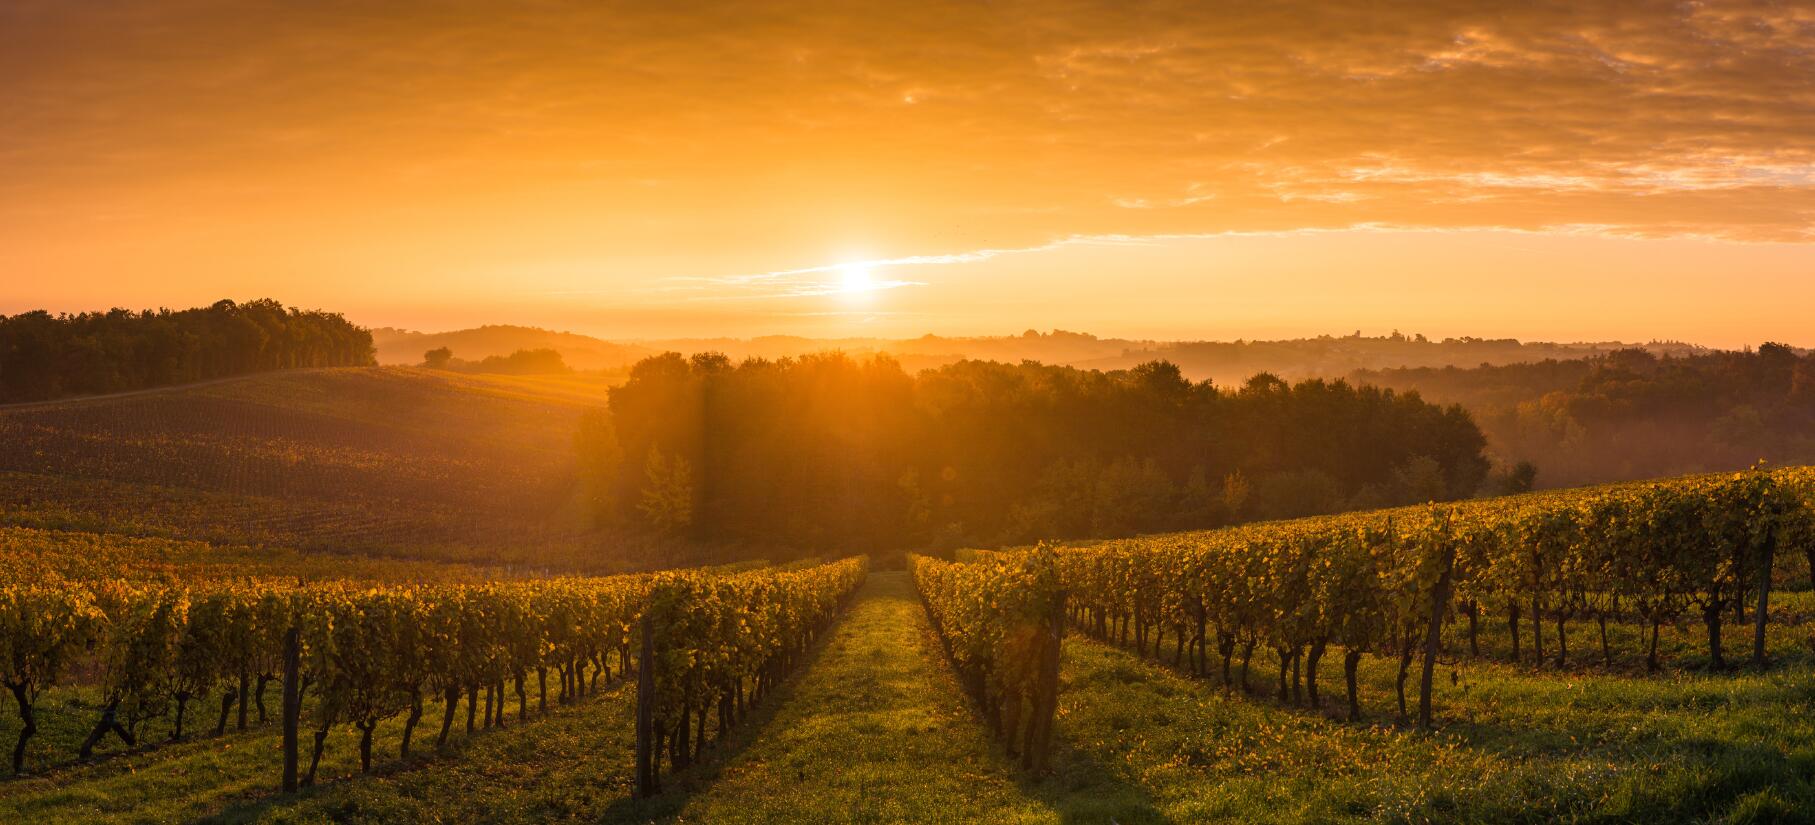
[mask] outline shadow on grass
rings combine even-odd
[[[74,758],[34,766],[28,763],[25,772],[0,778],[0,796],[9,795],[32,780],[46,780],[63,783],[139,770],[160,760],[182,758],[200,751],[237,745],[270,734],[276,726],[255,723],[242,731],[231,728],[218,735],[209,730],[200,734],[186,735],[182,740],[174,740],[167,737],[141,738],[137,745],[103,750],[98,748],[96,753],[86,760]],[[16,733],[4,732],[3,741],[10,745],[16,741]],[[103,746],[119,743],[110,734]]]
[[[1000,740],[995,741],[993,751],[1016,778],[1016,785],[1023,794],[1051,808],[1066,825],[1097,825],[1101,823],[1165,825],[1173,822],[1156,807],[1148,791],[1120,768],[1107,764],[1080,746],[1069,736],[1063,719],[1055,719],[1049,767],[1043,775],[1016,768],[1017,760]],[[929,622],[921,634],[928,657],[937,660],[941,682],[960,695],[975,724],[987,728],[989,724],[976,700],[961,688],[958,676]],[[915,598],[916,609],[922,607]]]
[[[1324,709],[1278,702],[1275,673],[1255,682],[1256,692],[1226,691],[1227,698],[1273,719],[1295,719],[1313,739],[1325,735],[1349,740],[1332,757],[1362,748],[1384,757],[1442,749],[1477,753],[1491,764],[1510,766],[1500,786],[1475,787],[1463,777],[1448,778],[1408,760],[1404,768],[1368,769],[1368,784],[1417,786],[1434,801],[1426,811],[1441,821],[1497,820],[1511,817],[1622,822],[1726,821],[1811,821],[1815,813],[1815,747],[1808,744],[1797,710],[1815,703],[1815,684],[1792,672],[1745,678],[1745,674],[1676,674],[1670,679],[1626,679],[1619,675],[1530,670],[1503,664],[1477,671],[1464,681],[1482,694],[1438,696],[1438,728],[1427,734],[1394,719],[1391,711],[1354,724],[1332,717],[1329,700],[1342,701],[1340,691],[1324,691]],[[1088,638],[1084,643],[1120,654],[1126,664],[1091,675],[1096,682],[1139,681],[1143,669],[1185,680],[1204,696],[1222,692],[1215,674],[1208,678],[1100,641]],[[1364,698],[1391,697],[1391,671],[1364,669]],[[1318,780],[1316,768],[1298,768],[1307,780]]]
[[[626,701],[624,694],[635,689],[632,681],[621,678],[598,687],[578,702],[566,705],[552,704],[548,712],[526,720],[518,718],[507,727],[478,728],[471,734],[460,733],[443,749],[434,745],[439,723],[425,724],[418,729],[417,747],[408,759],[398,760],[393,752],[386,758],[375,749],[372,771],[318,777],[315,784],[303,787],[295,794],[285,795],[277,791],[278,764],[274,762],[271,787],[266,791],[242,797],[199,821],[205,823],[234,823],[258,821],[271,812],[310,805],[321,797],[338,792],[363,780],[406,777],[414,773],[454,764],[468,756],[468,752],[496,736],[532,735],[542,725],[559,721],[564,716],[585,711],[603,704]],[[306,724],[300,734],[300,773],[306,773],[314,736]],[[425,712],[425,723],[437,715]],[[461,731],[458,721],[454,730]]]
[[[1590,757],[1618,767],[1610,783],[1597,791],[1604,799],[1598,812],[1618,821],[1815,822],[1815,750],[1784,716],[1815,701],[1815,684],[1778,680],[1722,684],[1716,674],[1702,684],[1686,683],[1681,694],[1628,705],[1621,717],[1637,712],[1647,717],[1683,719],[1681,730],[1664,729],[1608,740],[1605,731],[1624,726],[1618,720],[1601,718],[1592,706],[1580,709],[1582,725],[1547,725],[1548,715],[1497,714],[1488,719],[1442,718],[1435,736],[1457,747],[1513,762],[1556,760],[1560,763]],[[1574,813],[1558,800],[1549,815],[1561,817]],[[1532,806],[1531,812],[1545,814],[1543,806]],[[1556,706],[1569,700],[1556,696]]]
[[[1023,773],[1018,783],[1022,791],[1052,808],[1066,825],[1098,825],[1109,822],[1125,825],[1166,825],[1174,821],[1161,812],[1146,789],[1123,772],[1078,747],[1065,733],[1062,725],[1055,729],[1054,750],[1049,771],[1043,777]]]
[[[702,759],[680,773],[664,771],[661,777],[662,792],[652,798],[642,799],[631,796],[618,799],[605,809],[599,821],[603,823],[644,823],[672,818],[680,812],[693,794],[711,785],[726,766],[769,730],[779,709],[792,699],[803,676],[817,664],[856,602],[854,597],[840,612],[835,620],[815,639],[792,672],[758,705],[752,708],[744,721],[720,738],[709,741]],[[626,760],[634,760],[634,754],[626,754]]]

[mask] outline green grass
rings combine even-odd
[[[1021,787],[1019,774],[987,737],[945,665],[905,572],[874,573],[810,670],[780,696],[779,709],[750,747],[721,766],[708,766],[699,779],[711,784],[688,801],[673,821],[709,823],[800,822],[1055,822],[1050,807]]]
[[[1267,822],[1340,821],[1718,821],[1742,809],[1815,807],[1815,674],[1804,666],[1760,676],[1679,674],[1653,679],[1587,674],[1549,675],[1505,665],[1472,665],[1464,683],[1439,692],[1438,732],[1427,735],[1392,723],[1392,663],[1372,659],[1363,666],[1363,702],[1377,721],[1352,724],[1191,678],[1103,643],[1075,638],[1066,643],[1059,725],[1060,766],[1086,757],[1150,793],[1157,817],[1120,816],[1117,821],[1234,821]],[[1326,702],[1339,701],[1340,682],[1325,673]]]
[[[427,818],[386,816],[411,804],[410,795],[447,798],[437,804],[454,811],[481,802],[504,806],[507,794],[442,793],[448,788],[475,787],[473,775],[490,776],[491,788],[529,786],[537,780],[511,770],[531,763],[525,753],[554,761],[560,754],[592,753],[586,775],[602,777],[605,766],[630,763],[630,746],[609,744],[632,734],[628,719],[631,691],[622,683],[570,707],[552,707],[547,717],[536,718],[533,696],[530,723],[518,721],[514,699],[508,712],[509,728],[464,735],[464,705],[460,708],[447,753],[437,754],[433,745],[440,721],[440,703],[431,703],[415,736],[411,760],[397,760],[402,724],[396,717],[381,724],[374,736],[374,775],[359,775],[356,731],[349,725],[335,726],[327,741],[316,787],[285,801],[278,793],[281,764],[280,734],[275,715],[279,690],[274,684],[266,701],[274,713],[269,724],[212,738],[213,714],[197,719],[201,734],[180,743],[168,743],[168,720],[152,720],[139,731],[144,747],[127,751],[111,736],[98,748],[95,762],[74,765],[70,760],[95,717],[88,707],[93,698],[82,692],[62,692],[57,700],[77,706],[53,716],[34,741],[33,759],[47,767],[25,777],[0,782],[0,822],[171,823],[216,818],[222,821],[431,821]],[[303,731],[302,756],[305,771],[313,734]],[[5,734],[9,743],[17,725]]]
[[[598,696],[517,729],[477,737],[456,755],[385,775],[338,782],[289,799],[275,799],[231,809],[210,821],[224,823],[410,823],[414,822],[487,823],[598,822],[631,805],[634,744],[634,685],[625,681]]]

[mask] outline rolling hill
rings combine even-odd
[[[487,325],[470,329],[431,333],[384,327],[371,330],[379,364],[412,365],[422,363],[425,351],[445,347],[462,359],[475,361],[492,356],[507,356],[520,349],[554,349],[560,352],[568,366],[585,370],[611,369],[625,366],[662,350],[638,345],[619,344],[580,334],[509,325]]]
[[[908,339],[858,338],[813,338],[780,335],[749,338],[685,338],[616,342],[572,332],[557,332],[524,326],[492,325],[434,334],[380,327],[372,332],[380,364],[419,364],[428,349],[447,346],[457,357],[471,361],[525,349],[549,348],[560,352],[568,365],[582,370],[621,370],[648,356],[670,351],[683,353],[721,352],[737,362],[746,358],[776,359],[835,350],[855,355],[886,354],[899,360],[909,373],[971,359],[1016,363],[1027,360],[1057,365],[1106,370],[1126,369],[1153,360],[1169,360],[1194,380],[1208,379],[1225,386],[1240,384],[1256,373],[1269,372],[1288,380],[1343,377],[1360,370],[1531,363],[1547,360],[1592,357],[1635,346],[1656,354],[1679,356],[1707,352],[1706,348],[1675,342],[1654,342],[1642,345],[1617,342],[1524,342],[1512,339],[1459,338],[1431,340],[1419,335],[1364,336],[1360,334],[1277,340],[1163,341],[1110,338],[1061,330],[998,336],[924,336]]]
[[[575,488],[573,437],[582,410],[603,403],[604,381],[589,376],[495,377],[381,367],[286,371],[118,396],[0,408],[0,524],[195,539],[213,542],[448,560],[610,568],[573,503]]]

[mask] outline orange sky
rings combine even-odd
[[[1001,333],[1053,326],[1126,336],[1224,338],[1406,329],[1431,334],[1815,345],[1815,8],[1807,4],[1380,3],[1240,4],[1109,2],[536,4],[534,13],[475,4],[0,1],[0,311],[198,304],[231,295],[339,309],[361,323],[439,329],[489,322],[536,323],[620,338],[678,335]]]

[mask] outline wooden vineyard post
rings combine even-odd
[[[1065,623],[1066,596],[1062,591],[1055,600],[1043,631],[1036,693],[1023,754],[1024,767],[1037,772],[1046,770],[1050,756],[1053,724],[1058,701],[1060,656]]]
[[[654,748],[654,714],[655,693],[653,659],[653,627],[651,617],[646,613],[640,620],[641,642],[638,660],[638,680],[636,710],[636,795],[641,798],[653,797],[659,790],[655,771],[656,767]]]
[[[295,793],[298,787],[298,732],[301,700],[299,679],[301,654],[299,629],[293,626],[286,631],[284,646],[282,713],[282,744],[283,758],[282,791],[286,793]]]

